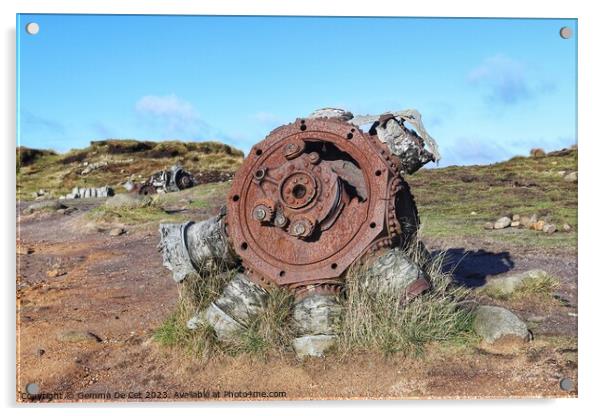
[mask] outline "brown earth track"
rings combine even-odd
[[[220,357],[203,362],[180,351],[162,347],[152,340],[152,333],[172,311],[178,297],[177,289],[157,252],[158,235],[156,225],[129,227],[126,234],[116,237],[85,227],[83,215],[89,204],[72,215],[53,213],[18,218],[17,323],[18,329],[17,390],[23,392],[27,383],[37,382],[45,393],[63,393],[62,400],[102,400],[98,395],[78,396],[78,394],[123,392],[127,396],[118,400],[142,400],[147,392],[166,393],[173,400],[175,392],[204,391],[285,391],[287,399],[402,398],[507,397],[564,397],[577,395],[559,390],[559,378],[566,377],[577,380],[576,349],[554,341],[557,337],[572,338],[576,332],[576,319],[567,314],[576,312],[576,253],[563,251],[549,252],[538,250],[524,254],[502,245],[485,246],[486,254],[477,254],[483,246],[480,241],[426,240],[430,250],[459,248],[454,255],[470,259],[463,272],[467,277],[478,280],[487,275],[537,267],[549,268],[562,279],[561,291],[569,305],[544,310],[532,309],[528,303],[516,312],[524,318],[545,313],[545,320],[534,329],[535,339],[520,354],[492,354],[479,349],[467,351],[442,350],[434,346],[417,359],[366,354],[299,361],[290,355],[262,360],[249,357]],[[100,343],[92,337],[79,342],[60,341],[57,337],[66,331],[89,331],[101,338]],[[491,268],[505,251],[514,265],[508,270]],[[47,272],[55,269],[65,273],[50,278]]]

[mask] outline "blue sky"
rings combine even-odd
[[[325,106],[342,107],[358,114],[413,108],[420,110],[427,130],[441,144],[442,165],[488,163],[527,153],[533,146],[552,150],[576,144],[576,35],[566,41],[559,36],[560,27],[569,26],[577,33],[576,19],[474,19],[163,16],[21,15],[17,16],[18,48],[18,145],[63,151],[87,146],[90,141],[105,138],[220,140],[247,151],[254,143],[264,138],[273,128]],[[33,37],[24,32],[27,22],[38,22],[41,31]]]

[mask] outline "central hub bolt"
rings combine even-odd
[[[261,221],[264,220],[267,215],[266,210],[261,207],[257,207],[254,212],[254,216],[257,220]]]

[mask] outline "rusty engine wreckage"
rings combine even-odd
[[[319,356],[336,341],[336,323],[341,314],[346,272],[352,264],[360,261],[375,278],[370,280],[369,290],[402,292],[407,302],[430,288],[429,278],[420,267],[404,254],[403,246],[415,242],[419,221],[415,203],[403,175],[411,174],[428,162],[439,160],[437,145],[424,129],[419,112],[409,110],[374,116],[355,117],[347,111],[329,108],[314,112],[306,118],[277,128],[253,147],[234,178],[227,202],[219,215],[199,223],[161,224],[160,229],[164,265],[172,271],[174,280],[180,282],[187,278],[202,278],[212,271],[237,269],[237,273],[220,295],[207,309],[199,311],[187,322],[191,331],[204,321],[213,327],[219,339],[226,339],[245,327],[265,306],[269,290],[275,286],[286,287],[296,295],[292,317],[296,335],[292,345],[297,354]],[[364,125],[370,126],[366,133],[359,128]]]

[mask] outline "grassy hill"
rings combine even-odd
[[[577,249],[577,182],[565,180],[566,175],[577,170],[578,149],[572,148],[550,153],[540,157],[515,157],[507,161],[489,165],[455,166],[437,169],[424,169],[407,178],[416,200],[422,223],[422,235],[435,238],[472,238],[509,243],[514,246],[541,246]],[[529,216],[535,214],[560,227],[568,223],[572,228],[571,232],[557,232],[550,235],[525,229],[511,228],[500,230],[483,230],[484,223],[514,214]]]
[[[97,187],[107,185],[114,187],[117,192],[122,191],[119,186],[130,178],[140,182],[153,173],[178,162],[193,173],[218,171],[233,172],[239,167],[243,157],[242,151],[218,142],[188,142],[172,141],[160,142],[129,140],[104,140],[91,142],[89,146],[83,149],[74,149],[62,155],[53,151],[17,147],[17,198],[25,200],[33,199],[33,193],[42,188],[56,197],[68,193],[74,186],[87,187]]]

